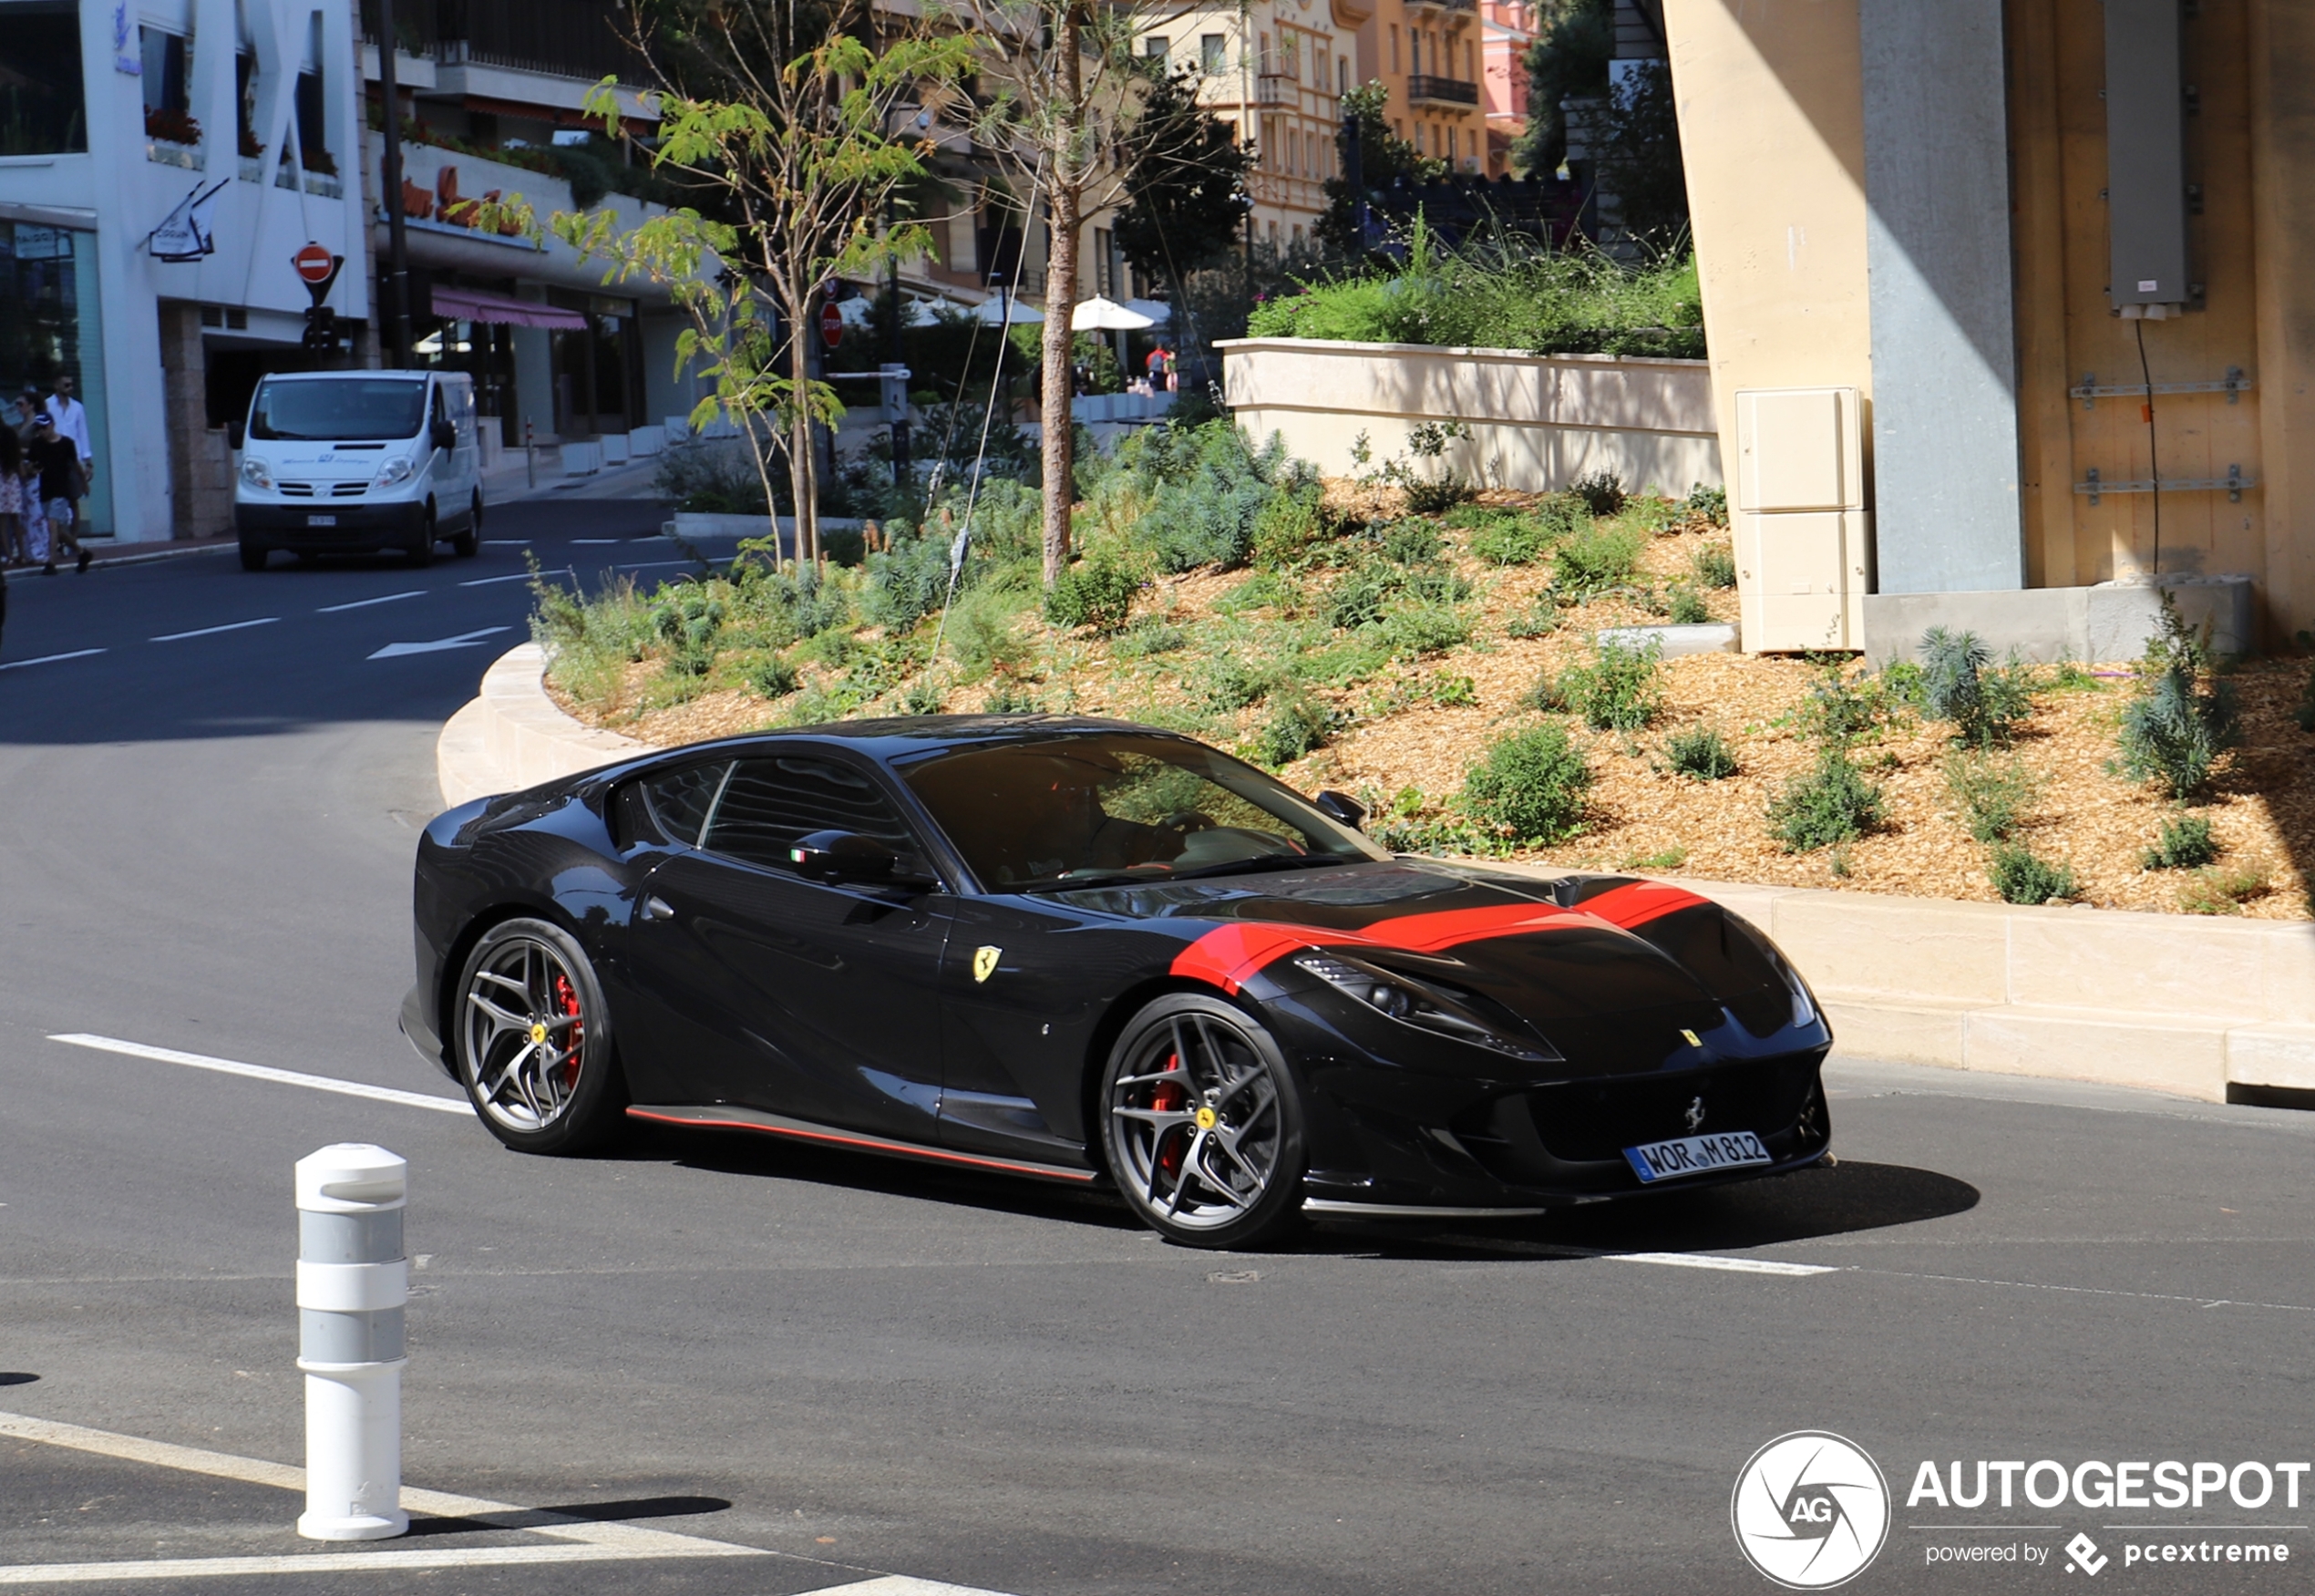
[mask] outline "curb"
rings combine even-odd
[[[1846,1052],[1884,1060],[2149,1089],[2207,1101],[2228,1101],[2232,1088],[2315,1092],[2315,924],[2224,920],[2091,909],[2012,906],[1667,878],[1740,915],[1772,937],[1816,989]],[[480,694],[446,724],[437,743],[437,774],[448,804],[534,785],[648,751],[651,745],[584,726],[558,708],[543,690],[544,653],[533,643],[506,653],[484,674]]]

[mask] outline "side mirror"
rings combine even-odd
[[[442,450],[455,449],[458,441],[455,425],[447,419],[438,419],[432,423],[429,434],[430,441],[435,448]]]
[[[1365,811],[1360,804],[1347,795],[1336,790],[1326,790],[1318,794],[1313,801],[1316,808],[1335,820],[1354,829],[1362,829]]]
[[[823,882],[906,886],[929,884],[929,878],[904,870],[902,857],[881,840],[848,831],[833,829],[808,834],[788,849],[788,860],[799,874]]]
[[[244,423],[241,420],[235,419],[228,422],[227,427],[230,448],[237,452],[244,448]]]

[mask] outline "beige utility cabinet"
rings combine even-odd
[[[1871,526],[1865,502],[1861,396],[1853,387],[1740,391],[1736,396],[1738,458],[1732,519],[1739,581],[1743,645],[1749,653],[1853,649],[1862,647],[1862,598],[1870,587]]]

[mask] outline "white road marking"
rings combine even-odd
[[[572,546],[598,546],[617,544],[623,540],[610,538],[581,538],[569,540]]]
[[[272,1082],[466,1116],[473,1114],[467,1099],[445,1097],[224,1059],[87,1034],[57,1034],[47,1037],[53,1042]]]
[[[0,671],[17,669],[100,654],[108,651],[103,648],[90,648],[4,664],[0,664]]]
[[[385,1550],[264,1556],[0,1566],[0,1584],[77,1583],[218,1576],[496,1566],[662,1558],[727,1558],[776,1556],[763,1549],[614,1521],[596,1521],[510,1504],[404,1486],[400,1504],[407,1511],[468,1521],[487,1528],[527,1531],[561,1543],[549,1546]],[[147,1465],[303,1493],[305,1482],[303,1468],[10,1413],[0,1413],[0,1435]],[[827,1587],[806,1596],[998,1596],[1004,1593],[888,1574]]]
[[[499,625],[481,629],[449,638],[424,643],[398,643],[387,644],[366,657],[373,661],[478,646],[487,638],[511,630],[508,625]]]
[[[1797,1263],[1774,1260],[1696,1253],[1625,1251],[1527,1241],[1472,1235],[1457,1235],[1446,1239],[1475,1249],[1527,1255],[1632,1262],[1685,1268],[1791,1277],[1803,1277],[1847,1272],[1847,1267]]]
[[[278,623],[280,617],[265,617],[252,620],[198,629],[180,633],[156,636],[148,641],[159,643],[190,639],[242,630]]]
[[[317,610],[316,613],[334,613],[425,595],[425,590],[412,590],[406,592],[324,607]]]
[[[478,576],[473,581],[458,583],[461,587],[489,587],[493,582],[529,582],[531,574],[526,571],[518,571],[511,576]]]

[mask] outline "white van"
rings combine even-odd
[[[261,381],[251,402],[236,483],[235,517],[242,568],[260,571],[274,549],[291,549],[304,560],[325,553],[400,549],[418,567],[432,562],[437,543],[447,538],[460,557],[477,553],[483,515],[475,391],[468,374],[360,370],[269,375]]]

